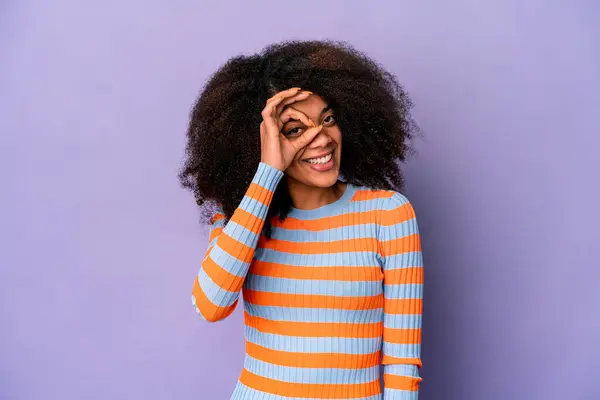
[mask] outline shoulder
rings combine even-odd
[[[356,201],[362,201],[368,203],[368,209],[375,211],[379,214],[400,213],[410,213],[414,214],[414,210],[410,201],[406,195],[396,190],[382,189],[376,189],[365,186],[356,186],[356,188],[353,200]]]

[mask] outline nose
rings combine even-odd
[[[311,142],[309,145],[309,148],[313,148],[326,147],[333,141],[332,137],[328,134],[326,129],[324,127]]]

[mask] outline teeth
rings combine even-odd
[[[332,156],[332,153],[331,153],[326,156],[319,158],[307,159],[306,161],[312,164],[322,164],[326,163],[331,160]]]

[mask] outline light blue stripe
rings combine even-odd
[[[242,261],[231,255],[222,249],[216,244],[209,253],[209,257],[217,264],[230,273],[239,277],[245,276],[249,268],[250,264]]]
[[[254,328],[245,325],[245,336],[248,341],[255,344],[269,349],[289,352],[312,353],[330,353],[353,354],[370,354],[381,349],[382,343],[382,337],[370,338],[353,338],[331,337],[307,337],[280,335],[261,332]]]
[[[262,203],[248,196],[244,196],[238,207],[251,214],[262,220],[267,213],[268,207]]]
[[[297,254],[280,252],[270,249],[258,248],[255,254],[255,258],[261,261],[277,263],[298,266],[315,266],[319,267],[336,266],[379,266],[376,252],[347,252],[337,253],[315,254]]]
[[[209,301],[215,305],[221,307],[227,307],[234,303],[234,302],[239,296],[239,292],[231,292],[224,289],[217,285],[206,273],[202,268],[198,274],[198,278],[199,284]]]
[[[384,297],[387,299],[421,299],[423,296],[423,284],[394,284],[392,285],[384,285]]]
[[[396,224],[390,225],[384,225],[380,226],[380,240],[384,241],[406,237],[413,234],[418,233],[418,231],[415,218],[413,218],[408,220],[400,222]]]
[[[419,344],[404,344],[390,343],[383,341],[383,353],[390,356],[400,358],[419,358],[421,345]]]
[[[409,203],[409,199],[404,195],[400,192],[394,191],[393,195],[389,198],[389,201],[388,201],[386,206],[388,206],[392,209],[396,208],[403,205],[407,203]]]
[[[404,376],[418,378],[420,377],[418,369],[416,365],[410,364],[385,364],[383,373],[391,374],[399,376]]]
[[[272,190],[276,187],[278,183],[284,175],[284,172],[266,163],[260,162],[254,175],[252,181],[262,187]]]
[[[250,315],[257,316],[271,320],[278,321],[307,322],[337,322],[360,323],[374,323],[383,321],[383,308],[370,309],[366,310],[351,310],[341,309],[319,308],[284,307],[270,306],[262,306],[253,304],[248,302],[244,302],[245,308]]]
[[[421,250],[416,252],[410,252],[388,256],[384,258],[384,269],[387,270],[412,267],[423,267],[423,258]]]
[[[216,237],[210,241],[209,242],[207,246],[207,249],[211,249],[209,248],[214,245],[216,242],[218,238],[218,236]]]
[[[384,314],[384,327],[397,329],[406,328],[420,328],[422,325],[422,314]]]
[[[418,391],[410,391],[387,388],[384,388],[384,399],[395,400],[418,400]]]
[[[367,212],[374,211],[391,211],[409,202],[407,197],[395,191],[392,196],[388,198],[377,198],[355,201],[348,203],[348,207],[340,208],[331,213],[322,213],[320,209],[312,210],[294,210],[288,215],[300,220],[313,220],[325,217],[334,216],[347,213]],[[361,186],[355,186],[351,194],[354,195],[357,191],[361,190]],[[331,211],[327,207],[322,211]],[[304,213],[301,211],[309,211],[308,213]],[[340,211],[345,211],[342,213],[338,212]]]
[[[224,229],[223,233],[228,235],[237,241],[245,244],[250,247],[254,247],[258,241],[258,235],[245,227],[239,224],[234,221],[230,220],[225,231]],[[214,239],[212,240],[218,239],[218,237]]]
[[[287,397],[271,394],[256,390],[244,385],[243,383],[238,380],[235,388],[230,400],[322,400],[322,398],[312,398],[304,397],[300,398],[294,397]],[[361,398],[354,398],[351,400],[382,400],[381,393],[373,396]],[[418,400],[415,398],[411,398],[408,400]],[[329,399],[332,400],[344,400],[342,399]],[[389,398],[393,400],[393,397]]]
[[[342,281],[320,280],[307,280],[279,278],[249,274],[248,275],[244,285],[247,289],[266,292],[277,293],[302,294],[313,295],[324,295],[345,297],[374,296],[382,293],[382,285],[380,281]]]
[[[314,383],[329,384],[341,384],[350,383],[354,384],[371,382],[379,378],[380,371],[379,364],[373,367],[361,369],[327,368],[312,368],[290,367],[273,364],[262,361],[246,355],[244,363],[244,367],[249,371],[257,375],[282,382],[308,384]]]
[[[344,192],[340,198],[332,203],[310,210],[305,210],[293,208],[289,211],[288,216],[302,220],[314,220],[326,217],[336,216],[344,213],[344,210],[347,210],[350,205],[350,201],[355,192],[357,187],[349,183],[348,184]]]
[[[311,242],[328,242],[345,239],[347,240],[356,239],[376,239],[377,225],[373,223],[369,224],[358,224],[351,227],[347,226],[316,231],[312,231],[301,229],[296,230],[279,227],[273,227],[273,237],[282,240],[291,241],[300,243]]]

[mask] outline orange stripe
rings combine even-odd
[[[273,191],[261,186],[254,182],[251,182],[248,189],[245,194],[247,196],[265,205],[269,205],[272,198],[274,194]]]
[[[422,381],[422,378],[411,377],[405,376],[401,376],[389,374],[384,374],[384,386],[385,388],[401,390],[412,391],[417,391],[419,387],[419,382]]]
[[[255,328],[261,332],[290,336],[309,337],[334,337],[357,338],[372,338],[381,337],[383,333],[383,327],[382,323],[344,323],[322,322],[306,322],[284,321],[276,321],[251,315],[245,311],[244,313],[246,326]]]
[[[209,238],[209,242],[212,242],[213,239],[221,235],[224,227],[220,226],[216,228],[214,228],[210,231]]]
[[[277,218],[273,218],[272,225],[278,227],[285,225],[285,229],[294,230],[305,230],[314,231],[338,228],[347,226],[348,220],[352,221],[356,224],[378,223],[383,226],[391,226],[408,220],[416,217],[412,204],[410,202],[402,205],[391,210],[382,210],[378,209],[374,210],[350,213],[342,215],[321,218],[317,220],[312,220],[307,224],[304,220],[288,217],[283,222]],[[356,201],[369,200],[381,198],[391,198],[395,192],[382,190],[376,191],[360,190],[355,193],[351,201]]]
[[[256,359],[273,364],[292,367],[311,368],[336,368],[359,369],[372,367],[379,364],[381,355],[380,351],[375,352],[368,354],[319,353],[306,353],[290,352],[271,349],[246,341],[246,354]]]
[[[361,189],[363,190],[357,190],[353,196],[352,201],[362,201],[378,199],[385,198],[391,198],[395,192],[380,189],[372,190],[367,190]]]
[[[374,223],[379,219],[378,214],[382,211],[378,210],[372,210],[370,211],[348,213],[341,215],[321,218],[317,220],[312,220],[308,222],[292,217],[286,217],[285,221],[281,221],[277,218],[273,218],[272,223],[273,226],[279,227],[285,224],[285,230],[301,230],[315,231],[346,227],[348,226],[348,221],[351,221],[355,224],[363,224]]]
[[[389,343],[404,344],[417,344],[421,343],[421,328],[408,328],[404,329],[396,328],[390,328],[384,327],[384,333],[383,340]]]
[[[243,288],[243,293],[244,301],[257,305],[308,308],[324,308],[339,309],[358,310],[373,309],[383,307],[383,297],[381,294],[373,296],[348,297],[320,295],[307,295],[297,294],[275,293],[255,291]]]
[[[220,287],[224,289],[233,292],[238,292],[243,285],[245,277],[240,277],[225,270],[210,257],[206,257],[201,264],[202,268],[213,281],[216,284]]]
[[[248,230],[253,232],[260,235],[262,227],[264,224],[264,220],[245,210],[241,208],[238,208],[230,220],[244,227]]]
[[[300,254],[328,254],[344,252],[377,251],[377,244],[375,238],[356,238],[354,239],[346,239],[327,242],[295,242],[276,239],[272,239],[261,242],[261,247],[268,249],[272,249],[289,253]]]
[[[401,268],[389,270],[385,271],[384,278],[384,282],[386,285],[395,284],[423,284],[423,279],[424,279],[422,267],[411,267],[407,268]]]
[[[295,383],[284,382],[264,377],[254,374],[247,370],[243,369],[239,379],[243,384],[251,388],[264,392],[286,397],[303,397],[324,399],[355,398],[369,397],[381,393],[379,378],[369,383],[347,384],[317,384]]]
[[[227,234],[223,234],[217,239],[217,243],[219,247],[231,256],[245,263],[250,263],[252,260],[254,255],[255,249],[244,244],[234,239]]]
[[[322,280],[355,281],[380,281],[383,277],[383,273],[380,266],[364,267],[345,267],[341,266],[321,267],[306,267],[286,265],[261,261],[256,260],[252,265],[249,273],[256,275],[282,278],[299,279]]]
[[[410,235],[381,242],[382,250],[385,256],[389,256],[393,255],[406,253],[411,252],[416,252],[421,250],[420,238],[419,234],[415,233],[415,234]]]
[[[213,224],[218,221],[223,219],[226,217],[225,214],[218,212],[217,212],[212,216],[211,220],[211,224]]]
[[[391,210],[380,210],[381,215],[380,222],[381,226],[389,226],[404,222],[417,217],[416,216],[414,210],[411,203],[404,203],[404,204],[395,208]]]
[[[415,365],[420,368],[422,367],[422,363],[421,359],[417,358],[401,358],[395,357],[385,354],[384,354],[382,359],[381,364],[386,365],[402,364],[406,364]]]
[[[384,304],[384,312],[388,314],[409,314],[413,315],[422,313],[422,301],[421,297],[416,299],[385,299]]]
[[[234,303],[227,307],[221,307],[214,304],[209,300],[202,289],[199,284],[198,278],[195,278],[193,286],[192,293],[195,297],[196,305],[204,318],[210,321],[213,321],[225,318],[231,314],[234,310],[238,302],[237,298]]]

